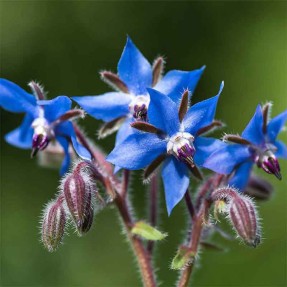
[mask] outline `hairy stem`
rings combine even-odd
[[[195,210],[190,196],[188,188],[187,190],[184,197],[185,197],[185,201],[186,201],[187,208],[192,219],[194,218],[195,214]]]
[[[197,254],[199,245],[204,222],[205,215],[206,209],[206,204],[202,204],[201,208],[197,214],[193,216],[192,223],[192,229],[191,238],[189,243],[188,246],[192,254]],[[194,258],[190,264],[190,265],[185,268],[181,273],[180,278],[178,282],[178,287],[186,287],[188,286],[191,275],[194,268],[195,260],[195,256]]]
[[[188,247],[191,253],[195,256],[190,265],[183,270],[180,275],[177,287],[187,287],[194,268],[195,260],[198,249],[203,228],[207,214],[211,204],[210,197],[210,192],[220,186],[227,178],[223,175],[216,174],[209,178],[201,187],[198,193],[196,201],[195,208],[188,192],[188,190],[185,195],[185,199],[187,206],[189,212],[191,216],[191,224],[192,228],[187,232]]]
[[[129,184],[130,173],[126,170],[123,171],[123,176],[121,184],[118,184],[118,179],[114,175],[109,163],[105,161],[105,155],[102,153],[92,145],[89,142],[87,138],[77,125],[73,123],[74,128],[77,136],[84,147],[91,153],[93,160],[92,162],[96,171],[99,164],[105,166],[106,176],[102,175],[104,184],[106,188],[110,194],[115,193],[115,197],[112,197],[122,219],[125,229],[126,233],[128,237],[137,260],[141,273],[142,280],[145,287],[156,287],[156,282],[154,273],[149,256],[142,241],[131,233],[131,228],[133,227],[134,223],[133,219],[128,206],[127,200],[127,192]]]
[[[129,212],[126,200],[120,196],[116,196],[115,202],[117,206],[125,227],[127,235],[131,243],[134,252],[137,258],[138,264],[141,272],[142,278],[143,283],[145,287],[155,287],[156,285],[155,276],[150,262],[149,257],[141,240],[137,237],[131,234],[130,230],[133,225],[133,221],[131,216]]]
[[[124,198],[126,197],[128,189],[130,175],[130,171],[125,169],[123,172],[122,184],[121,197]]]
[[[150,211],[149,209],[150,215],[150,223],[152,226],[156,226],[157,220],[157,199],[158,179],[156,174],[155,176],[153,176],[151,180],[150,191]],[[150,256],[151,257],[154,247],[154,241],[149,241],[147,245],[147,250]]]

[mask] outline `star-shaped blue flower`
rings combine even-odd
[[[188,110],[187,103],[189,98],[183,96],[179,107],[171,98],[153,89],[148,89],[150,97],[150,102],[148,113],[149,123],[135,123],[131,125],[142,131],[137,131],[130,135],[109,154],[107,160],[116,165],[126,169],[135,170],[149,166],[147,169],[157,166],[162,161],[164,161],[162,171],[167,209],[169,215],[175,206],[183,197],[189,185],[189,169],[197,176],[199,172],[195,166],[203,166],[204,162],[211,153],[222,146],[221,140],[199,136],[212,125],[219,96],[223,88],[222,82],[219,93],[214,97],[191,106]],[[149,132],[141,132],[145,130]]]
[[[46,148],[49,142],[56,139],[64,149],[65,155],[60,172],[62,175],[68,170],[70,163],[69,145],[71,141],[74,148],[78,155],[84,159],[90,159],[90,154],[77,140],[74,128],[72,122],[68,120],[78,112],[71,110],[71,100],[65,96],[59,96],[52,100],[43,100],[44,96],[44,92],[41,87],[34,82],[29,84],[35,95],[28,93],[17,85],[5,79],[0,79],[0,106],[8,111],[16,113],[25,113],[24,120],[20,126],[6,135],[5,140],[12,145],[22,149],[32,149],[32,157],[39,151]]]
[[[87,113],[97,119],[100,119],[107,123],[110,131],[114,131],[119,128],[116,139],[116,144],[121,142],[133,131],[129,125],[134,121],[147,121],[147,110],[150,102],[150,98],[147,92],[147,88],[153,88],[171,97],[173,101],[178,102],[180,94],[187,88],[192,94],[204,70],[204,66],[200,69],[189,72],[183,71],[173,70],[169,72],[162,78],[161,77],[163,66],[163,58],[158,58],[152,66],[133,43],[128,36],[126,44],[118,64],[118,75],[108,72],[101,72],[102,79],[118,91],[116,92],[111,92],[98,96],[89,96],[73,97],[72,99],[78,103]],[[108,135],[110,132],[105,130],[100,136]]]
[[[254,115],[240,137],[237,135],[225,135],[224,140],[234,143],[232,144],[227,144],[221,149],[215,152],[209,157],[205,163],[205,166],[216,172],[223,174],[229,174],[234,172],[234,174],[229,182],[229,184],[234,186],[240,190],[243,191],[247,184],[254,164],[261,168],[266,172],[270,174],[274,174],[278,179],[281,179],[280,168],[277,158],[287,158],[287,146],[281,141],[276,139],[278,135],[282,130],[287,119],[287,110],[270,120],[268,118],[271,105],[269,103],[263,106],[258,105]]]

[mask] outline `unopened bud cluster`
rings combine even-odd
[[[71,173],[69,173],[64,177],[60,186],[60,192],[56,200],[48,204],[44,212],[42,223],[42,241],[45,247],[50,251],[55,251],[62,241],[68,221],[71,221],[80,236],[89,231],[92,225],[94,216],[94,198],[97,192],[96,188],[92,183],[88,163],[84,162],[79,162],[75,167]]]
[[[230,222],[237,234],[247,245],[255,247],[260,243],[260,230],[259,221],[256,209],[254,204],[252,200],[248,197],[239,193],[236,189],[229,187],[226,187],[215,190],[212,194],[212,199],[215,203],[215,208],[217,208],[219,202],[225,202],[226,206],[224,210]]]

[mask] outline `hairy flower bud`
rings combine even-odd
[[[243,196],[239,196],[233,200],[230,204],[229,211],[229,217],[231,222],[239,237],[243,239],[245,243],[251,246],[256,247],[260,242],[260,235],[257,216],[254,204],[248,197]]]
[[[226,211],[231,224],[235,230],[238,236],[248,245],[255,247],[260,243],[260,230],[257,213],[254,204],[250,198],[241,194],[239,194],[237,190],[229,187],[226,187],[215,190],[212,194],[212,201],[217,202],[223,200],[225,200],[227,204]]]
[[[271,197],[273,193],[273,188],[272,184],[262,178],[258,177],[259,176],[252,175],[250,178],[250,179],[247,186],[244,191],[244,195],[248,195],[256,199],[257,200],[269,200]]]
[[[90,179],[82,175],[80,171],[76,170],[70,175],[64,179],[63,186],[63,191],[64,195],[69,211],[74,222],[80,235],[85,232],[89,231],[92,224],[93,219],[92,196],[92,189],[88,180]]]
[[[43,219],[42,224],[42,241],[47,250],[51,252],[55,251],[58,247],[62,241],[65,229],[66,223],[66,214],[61,199],[56,200],[58,201],[54,201],[48,204],[44,211]]]

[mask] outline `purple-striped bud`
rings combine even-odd
[[[256,199],[257,200],[269,200],[271,197],[273,193],[273,188],[272,184],[262,178],[259,177],[255,175],[251,175],[250,179],[247,186],[244,191],[244,194]]]
[[[231,201],[229,209],[229,217],[231,222],[239,237],[243,239],[246,244],[255,247],[260,243],[260,229],[258,225],[258,221],[255,207],[251,199],[247,197],[243,196],[239,196],[232,201]]]
[[[250,198],[241,194],[239,194],[237,190],[229,187],[226,187],[215,190],[212,194],[212,199],[215,203],[219,200],[225,200],[227,204],[226,212],[231,223],[237,234],[247,245],[255,247],[260,243],[260,229],[259,222],[255,206]]]
[[[44,245],[48,251],[52,252],[56,250],[62,241],[65,229],[66,223],[66,214],[60,198],[56,201],[52,202],[48,204],[44,211],[43,219],[42,224],[42,236],[41,238]]]
[[[89,182],[89,178],[83,176],[80,171],[76,170],[64,180],[63,185],[63,190],[66,203],[72,218],[75,224],[80,235],[81,235],[89,230],[92,224],[93,218],[92,195],[92,189]]]

